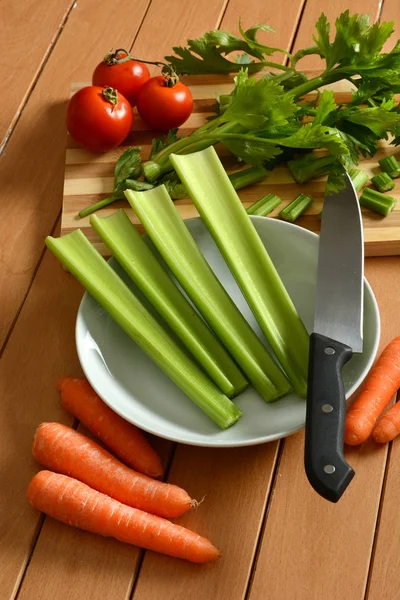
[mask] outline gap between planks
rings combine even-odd
[[[26,106],[49,59],[52,52],[56,45],[73,10],[77,4],[76,0],[73,0],[68,9],[64,17],[59,25],[55,35],[51,41],[47,50],[44,54],[42,60],[39,65],[38,69],[26,91],[21,105],[12,120],[7,130],[4,135],[4,139],[0,146],[0,156],[4,152],[9,141],[18,123],[23,111]]]
[[[285,438],[280,440],[273,469],[271,484],[260,528],[250,572],[246,590],[244,600],[248,600],[250,596],[253,579],[257,567],[261,546],[268,517],[269,510],[274,496],[276,485],[285,444]]]

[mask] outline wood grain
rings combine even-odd
[[[68,135],[66,157],[62,221],[62,236],[78,228],[80,228],[99,251],[108,256],[108,250],[90,226],[89,217],[80,220],[78,214],[80,210],[110,195],[113,189],[113,174],[116,160],[128,144],[117,150],[100,156],[78,148]],[[326,178],[316,179],[301,185],[295,183],[287,167],[278,167],[262,182],[239,191],[239,196],[246,207],[268,193],[278,194],[284,202],[271,213],[270,217],[277,217],[280,211],[302,191],[313,196],[314,202],[297,224],[318,233]],[[400,201],[389,216],[384,218],[371,211],[363,209],[363,218],[365,237],[365,252],[367,256],[400,254]],[[220,76],[199,77],[193,76],[183,78],[191,89],[195,102],[195,110],[181,130],[184,134],[205,123],[207,112],[203,112],[205,98],[211,106],[215,94],[226,93],[232,88],[232,76]],[[374,157],[362,160],[359,166],[371,177],[379,171],[378,160],[385,155],[398,155],[398,150],[384,141]],[[135,125],[140,131],[140,138],[133,142],[142,146],[142,157],[148,157],[153,135],[137,115]],[[101,215],[105,217],[113,213],[118,208],[124,208],[132,221],[143,231],[135,214],[128,206],[126,201],[120,201],[101,210]],[[199,215],[189,197],[175,203],[183,218],[188,219]],[[233,157],[220,145],[219,151],[225,162],[228,170],[236,170],[238,166]],[[400,180],[395,180],[397,186],[389,194],[400,199]],[[347,86],[343,81],[337,86],[342,97]],[[137,138],[138,134],[133,133],[133,140]],[[288,39],[293,34],[288,30]],[[73,85],[73,90],[77,89],[78,85]]]
[[[29,99],[0,160],[0,187],[2,194],[0,228],[0,238],[4,241],[1,248],[0,297],[2,316],[0,323],[0,348],[2,347],[19,308],[30,286],[34,272],[43,251],[43,239],[52,229],[60,212],[65,156],[65,108],[71,81],[90,79],[91,71],[109,48],[110,40],[117,45],[130,45],[148,5],[149,0],[139,0],[133,3],[128,0],[116,0],[111,7],[108,3],[91,0],[80,0],[70,17]],[[107,41],[103,38],[107,30]]]
[[[365,597],[369,600],[378,600],[385,598],[396,600],[399,596],[400,579],[398,542],[400,535],[398,513],[398,506],[400,474],[399,439],[392,442],[386,473],[386,481],[383,491],[381,506],[381,512],[376,534],[376,543],[371,566],[369,586]],[[395,0],[385,0],[382,12],[381,20],[388,21],[395,21],[395,32],[392,39],[386,45],[386,50],[390,50],[400,35],[399,23],[400,15],[400,4]],[[392,338],[400,334],[398,311],[398,302],[388,302],[385,308],[385,313],[388,323],[394,323],[391,333]],[[400,269],[400,262],[394,262],[390,265],[394,273],[398,274]],[[397,292],[395,297],[399,298],[400,286],[398,276],[396,275]]]
[[[174,600],[188,598],[199,600],[221,599],[238,600],[244,598],[262,519],[269,492],[278,443],[273,443],[241,449],[208,449],[179,445],[173,463],[170,480],[178,482],[195,498],[204,500],[198,509],[181,517],[178,522],[208,537],[220,550],[223,556],[217,562],[200,567],[181,561],[173,561],[169,558],[146,552],[133,598],[135,600]]]
[[[333,505],[319,497],[308,483],[303,466],[304,434],[300,433],[286,439],[282,459],[257,561],[249,596],[249,600],[317,600],[324,598],[331,600],[362,600],[364,595],[376,518],[379,504],[379,495],[384,471],[385,447],[378,452],[367,444],[359,450],[348,452],[347,458],[356,472],[356,477],[337,505]]]
[[[1,0],[0,5],[0,77],[3,92],[6,96],[6,101],[2,101],[0,105],[0,151],[16,120],[24,103],[32,88],[43,64],[73,4],[72,0],[52,0],[50,11],[47,2],[38,2],[34,0],[25,0],[19,3],[12,0]],[[40,23],[40,35],[36,35],[36,28]]]
[[[398,505],[400,494],[400,439],[393,440],[387,467],[387,475],[382,502],[382,508],[377,530],[377,540],[371,568],[369,589],[366,598],[370,600],[380,600],[384,598],[390,600],[399,598],[400,576],[400,558],[399,554],[400,522],[398,512]]]
[[[387,453],[387,446],[378,447],[372,441],[358,448],[347,449],[347,458],[357,474],[337,506],[318,497],[308,483],[303,469],[304,433],[299,433],[286,440],[273,498],[263,534],[252,585],[249,600],[260,600],[266,597],[270,600],[319,600],[323,597],[333,600],[360,600],[364,598]],[[400,315],[393,301],[399,289],[398,281],[393,278],[394,271],[399,268],[399,258],[371,258],[366,261],[366,276],[371,284],[377,299],[382,319],[382,332],[379,352],[400,330]],[[394,600],[397,596],[381,595],[376,597]]]

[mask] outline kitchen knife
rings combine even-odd
[[[358,198],[349,175],[341,168],[329,176],[325,193],[319,246],[316,300],[314,320],[314,330],[310,337],[310,345],[305,446],[305,470],[310,483],[321,496],[332,502],[338,501],[354,476],[354,471],[345,460],[343,454],[346,402],[341,368],[352,356],[354,352],[363,352],[363,267],[364,261],[362,220]]]

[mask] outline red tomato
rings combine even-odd
[[[166,131],[179,127],[187,120],[191,113],[193,108],[193,99],[189,88],[179,81],[170,88],[167,84],[164,76],[157,76],[151,78],[143,85],[138,94],[137,101],[137,108],[140,116],[152,129],[160,131]]]
[[[76,142],[84,148],[96,152],[106,152],[120,145],[131,131],[133,120],[133,112],[129,103],[122,95],[111,88],[104,88],[96,86],[88,86],[75,93],[70,100],[67,107],[66,123],[69,133]]]
[[[120,64],[109,64],[106,62],[107,56],[96,68],[93,74],[92,81],[93,85],[102,86],[109,86],[116,89],[129,101],[132,106],[136,106],[136,99],[139,90],[142,86],[150,77],[150,73],[148,67],[143,63],[134,60],[130,60]],[[118,56],[124,58],[127,54],[119,52]]]

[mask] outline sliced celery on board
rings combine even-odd
[[[267,401],[273,401],[289,392],[291,388],[290,383],[219,281],[201,252],[183,221],[164,186],[163,185],[145,192],[126,191],[125,195],[161,255],[202,316],[222,342],[259,394]]]
[[[273,194],[268,194],[250,206],[246,210],[247,214],[250,214],[256,216],[265,216],[271,213],[275,208],[281,204],[281,198]]]
[[[93,297],[117,323],[148,355],[193,402],[202,410],[222,429],[230,428],[241,416],[241,412],[209,379],[191,359],[181,349],[162,326],[154,318],[107,262],[106,262],[79,229],[60,238],[46,237],[46,245]]]
[[[306,397],[308,364],[309,335],[282,281],[271,260],[269,255],[230,181],[214,148],[210,147],[202,151],[186,155],[171,154],[171,161],[238,283],[263,332],[296,391],[302,396]]]
[[[168,275],[144,240],[122,209],[103,219],[93,214],[89,222],[110,250],[112,254],[146,297],[171,328],[217,386],[229,397],[235,396],[247,387],[248,382],[226,350]]]

